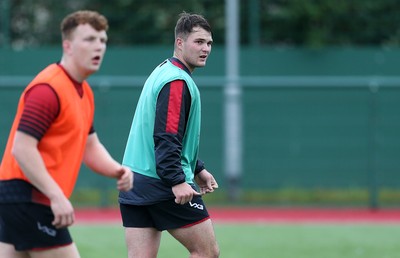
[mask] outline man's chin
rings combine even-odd
[[[90,67],[88,70],[89,73],[92,74],[96,72],[100,69],[100,66],[93,66],[95,67]]]

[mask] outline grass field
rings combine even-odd
[[[400,224],[322,224],[309,223],[303,224],[251,224],[245,223],[231,224],[217,223],[215,228],[221,251],[221,258],[334,258],[400,258]],[[123,228],[116,224],[93,225],[77,224],[70,229],[83,258],[113,258],[126,257],[126,251]],[[186,250],[177,243],[168,233],[164,232],[158,258],[173,258],[188,257]]]

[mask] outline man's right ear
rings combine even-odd
[[[178,49],[180,49],[181,48],[183,43],[183,39],[179,37],[177,37],[175,41],[175,44]]]
[[[62,42],[63,52],[67,54],[69,54],[71,50],[71,42],[69,40],[65,39]]]

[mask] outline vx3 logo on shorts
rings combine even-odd
[[[190,206],[197,209],[202,210],[204,209],[203,205],[196,203],[189,202]]]
[[[54,237],[55,237],[57,233],[56,230],[50,228],[44,225],[43,227],[40,223],[41,222],[37,222],[38,229],[46,234],[51,236]]]

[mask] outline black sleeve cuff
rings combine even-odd
[[[195,176],[199,173],[204,169],[205,169],[205,165],[204,162],[199,159],[197,161],[195,172],[194,174]]]
[[[172,178],[167,179],[165,178],[161,179],[165,182],[172,187],[179,184],[186,182],[185,175],[183,172],[179,174]]]

